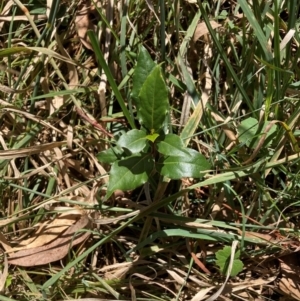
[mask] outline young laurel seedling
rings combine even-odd
[[[98,158],[101,162],[112,163],[106,198],[109,198],[115,190],[131,190],[136,188],[147,182],[152,175],[156,172],[163,176],[173,179],[180,179],[186,177],[200,178],[203,174],[203,171],[208,170],[210,166],[205,157],[195,150],[186,147],[181,139],[177,134],[167,134],[166,117],[170,110],[168,96],[168,90],[162,74],[161,67],[153,61],[145,48],[141,48],[138,58],[133,78],[132,99],[137,111],[137,117],[141,126],[140,130],[136,129],[130,130],[117,141],[117,147],[102,152],[98,154]]]

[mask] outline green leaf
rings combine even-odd
[[[138,153],[142,151],[148,143],[147,142],[147,136],[145,132],[141,130],[134,129],[121,136],[117,143],[120,147],[126,148],[133,153]]]
[[[216,259],[217,257],[216,263],[220,268],[223,274],[226,275],[231,255],[231,247],[227,246],[226,246],[221,250],[219,250],[216,254]],[[234,276],[235,276],[242,271],[243,267],[244,266],[242,261],[240,260],[239,259],[240,255],[240,251],[237,251],[234,256],[233,266],[232,267],[231,274],[229,275]]]
[[[119,160],[120,159],[122,154],[123,154],[123,150],[118,148],[119,147],[112,147],[108,149],[101,152],[96,155],[98,156],[96,156],[99,161],[103,163],[107,163],[111,164],[117,160]]]
[[[261,136],[264,132],[266,127],[268,126],[269,122],[265,122],[263,126],[264,127],[259,127],[259,125],[258,121],[254,118],[250,117],[242,121],[240,125],[238,127],[239,137],[239,141],[246,144],[248,147],[255,148],[257,145]],[[273,137],[269,137],[276,132],[276,127],[275,125],[270,128],[271,129],[267,132],[265,145],[268,145],[271,141],[267,138],[271,138]]]
[[[143,85],[152,70],[156,65],[153,61],[149,54],[147,50],[142,46],[139,53],[137,61],[137,65],[134,72],[133,77],[133,84],[132,93],[131,95],[136,105],[139,106],[139,100],[138,96]]]
[[[140,154],[136,155],[131,156],[116,162],[113,164],[110,173],[110,177],[106,198],[110,197],[114,191],[118,189],[123,191],[135,189],[145,183],[148,179],[154,167],[154,162],[151,154]]]
[[[204,156],[197,152],[191,149],[185,149],[188,153],[184,156],[170,156],[166,158],[162,157],[156,165],[157,170],[159,171],[161,175],[165,176],[171,179],[179,179],[187,177],[199,178],[203,176],[202,171],[210,169],[210,165]]]
[[[150,141],[154,143],[154,142],[159,136],[159,134],[155,133],[148,135],[145,137]]]
[[[166,156],[185,156],[189,153],[181,138],[177,135],[173,134],[167,134],[164,139],[157,144],[158,152]]]
[[[157,132],[162,128],[167,114],[169,110],[168,93],[167,87],[162,75],[161,68],[160,66],[156,66],[151,72],[144,83],[139,94],[140,107],[137,107],[138,113],[138,117],[142,125],[148,130],[152,133]]]

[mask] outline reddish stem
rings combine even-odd
[[[92,120],[78,107],[76,107],[76,111],[78,114],[80,116],[86,121],[88,122],[97,129],[99,130],[106,135],[111,138],[115,137],[110,133],[106,130],[98,123],[97,122]]]

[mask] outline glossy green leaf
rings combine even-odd
[[[164,139],[157,144],[158,152],[166,156],[185,156],[189,154],[182,140],[178,135],[172,134],[167,134]]]
[[[109,149],[104,151],[103,151],[97,154],[97,159],[102,163],[108,163],[110,164],[117,160],[118,160],[118,158],[116,154],[114,152],[112,148]]]
[[[98,156],[96,156],[99,161],[103,163],[107,163],[111,164],[117,160],[119,160],[120,159],[122,154],[123,154],[123,150],[118,148],[119,147],[112,147],[108,149],[101,152],[96,155]]]
[[[148,143],[146,135],[147,136],[145,132],[141,130],[134,129],[124,134],[120,137],[120,138],[117,143],[120,147],[126,148],[133,153],[137,153],[142,151]]]
[[[189,153],[185,156],[172,156],[161,158],[157,164],[156,168],[160,173],[162,175],[167,177],[171,179],[180,179],[186,177],[200,178],[204,174],[200,172],[210,169],[210,165],[204,156],[197,152],[191,149],[186,149]]]
[[[167,112],[169,111],[168,92],[165,82],[163,78],[160,66],[156,66],[151,72],[144,83],[139,94],[140,107],[137,108],[138,112],[138,117],[141,124],[148,130],[152,133],[157,132],[163,127]]]
[[[226,275],[227,270],[229,263],[231,255],[231,247],[227,246],[226,245],[223,249],[216,252],[216,259],[217,257],[216,263],[220,268],[223,274]],[[234,276],[235,276],[242,271],[243,267],[243,263],[240,259],[239,261],[240,253],[240,251],[237,251],[234,256],[233,266],[232,267],[231,274],[229,275]]]
[[[131,95],[136,105],[139,106],[139,100],[138,96],[143,85],[152,70],[156,65],[153,61],[149,54],[147,50],[142,46],[139,53],[138,57],[137,62],[133,76],[133,84],[132,93]]]
[[[240,125],[238,127],[239,137],[239,141],[246,144],[248,147],[255,148],[257,145],[261,137],[269,123],[270,122],[265,122],[265,123],[262,128],[259,128],[259,124],[257,120],[254,118],[250,117],[242,121]],[[274,124],[267,133],[266,144],[264,145],[267,145],[268,141],[270,144],[270,140],[268,140],[268,136],[270,139],[270,136],[276,132],[277,127]],[[255,141],[252,140],[254,139]]]
[[[109,184],[107,189],[107,193],[106,197],[109,198],[115,190],[123,190],[123,191],[135,189],[136,188],[147,182],[150,175],[154,168],[154,162],[151,154],[140,154],[136,155],[131,156],[116,162],[111,167]]]

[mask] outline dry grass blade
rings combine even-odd
[[[76,68],[77,66],[68,62],[67,63],[68,72],[69,86],[71,87],[75,90],[79,83],[79,78],[78,73]],[[55,38],[57,42],[58,47],[61,54],[69,60],[71,60],[71,58],[69,54],[65,48],[63,46],[61,39],[57,33],[55,33]]]
[[[193,39],[195,43],[200,37],[201,37],[209,33],[209,31],[205,23],[206,22],[200,22],[197,26],[195,30]],[[221,26],[221,25],[214,21],[210,21],[210,23],[213,29],[215,29]]]
[[[47,18],[47,16],[42,14],[40,15],[33,15],[32,17],[34,21],[41,20],[46,20]],[[14,16],[13,20],[16,21],[28,21],[27,17],[23,16]],[[0,21],[9,22],[11,22],[12,18],[11,16],[6,16],[8,17],[1,15],[0,17]],[[0,30],[1,28],[1,23],[0,25]],[[12,0],[11,2],[13,2]]]
[[[92,25],[90,21],[89,15],[91,12],[91,1],[81,1],[81,2],[76,14],[75,21],[77,32],[81,42],[85,47],[91,50],[93,50],[91,44],[87,35],[87,30],[92,29]]]
[[[94,220],[95,223],[102,225],[111,224],[116,223],[120,221],[125,220],[131,217],[138,215],[140,212],[140,210],[136,210],[136,211],[126,214],[124,214],[118,217],[112,218],[105,218]]]
[[[14,89],[0,84],[0,91],[4,92],[5,93],[20,93],[20,94],[25,92],[29,90],[30,89],[32,89],[32,86],[30,86],[24,89]]]
[[[158,23],[160,24],[160,20],[156,13],[153,5],[152,0],[146,0],[147,5],[148,7],[154,15]]]
[[[106,18],[109,25],[106,29],[105,32],[105,40],[104,53],[103,55],[106,63],[108,63],[109,55],[110,55],[111,39],[111,29],[108,27],[113,25],[114,2],[114,1],[110,0],[106,2]],[[98,94],[102,116],[107,116],[107,109],[106,92],[107,80],[107,76],[103,69],[101,76],[101,80],[98,89]]]
[[[12,248],[7,240],[4,235],[0,232],[0,243],[3,248],[6,252],[8,252],[12,250]],[[4,225],[0,225],[0,227],[6,226]]]
[[[58,141],[60,142],[55,142],[47,143],[35,146],[33,146],[16,150],[4,150],[0,151],[0,159],[5,160],[7,160],[19,158],[26,157],[30,156],[34,154],[38,154],[42,152],[48,151],[66,144],[66,141]]]
[[[66,135],[60,130],[55,127],[50,123],[46,121],[43,120],[43,119],[28,112],[20,110],[21,109],[14,108],[9,105],[8,107],[1,108],[1,111],[6,112],[12,112],[17,114],[22,115],[27,118],[33,121],[46,127],[51,129],[57,133],[66,137]],[[1,102],[1,100],[0,99],[0,104],[7,105],[6,103]]]
[[[93,298],[81,298],[79,299],[72,299],[58,300],[61,301],[131,301],[133,300],[125,299],[115,299]]]
[[[12,217],[10,218],[5,218],[4,220],[0,220],[0,227],[2,227],[6,226],[10,224],[12,224],[20,219],[17,217]],[[2,244],[2,239],[1,242]]]
[[[173,292],[173,291],[168,288],[168,286],[162,283],[156,282],[158,281],[152,281],[155,280],[151,278],[139,273],[135,273],[130,276],[130,282],[134,276],[144,280],[149,285],[156,285],[161,287],[166,290],[170,292],[175,296],[177,295]],[[135,294],[135,290],[131,283],[131,289],[133,297]]]
[[[0,272],[0,292],[3,292],[5,287],[8,274],[8,264],[7,255],[5,254],[3,254],[4,258],[4,262],[3,266],[4,264],[3,270],[4,271]]]
[[[5,17],[10,13],[10,10],[14,3],[13,0],[9,0],[9,2],[8,0],[6,4],[2,9],[2,15],[1,17],[5,19],[8,18],[8,20],[11,20],[11,17],[9,16]],[[0,22],[0,32],[2,32],[2,29],[4,25],[4,22]],[[0,21],[4,21],[3,19],[1,20],[0,18]]]

